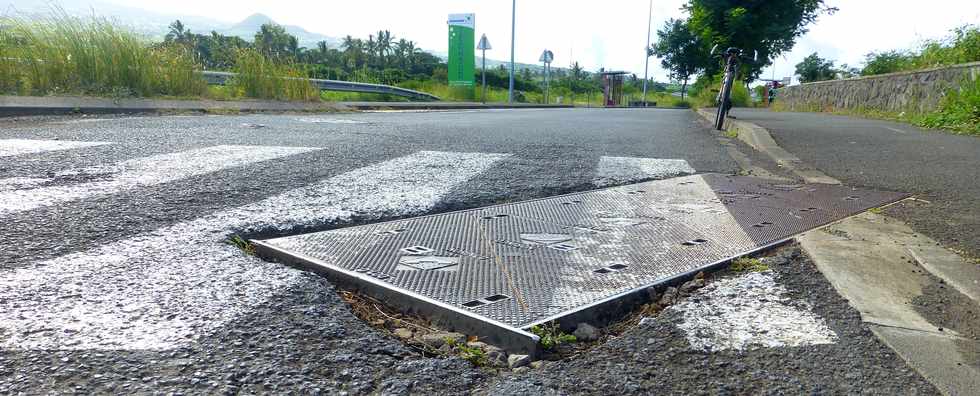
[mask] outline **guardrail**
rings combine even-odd
[[[437,101],[442,100],[438,97],[427,93],[386,85],[319,79],[307,79],[323,91],[333,91],[384,94],[400,96],[418,100],[429,101]],[[207,71],[199,72],[210,85],[224,85],[237,73]]]

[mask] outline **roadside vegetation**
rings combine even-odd
[[[301,78],[315,78],[392,85],[429,93],[451,101],[482,100],[482,71],[476,70],[474,89],[461,90],[447,86],[447,65],[443,60],[419,48],[414,41],[395,37],[385,29],[364,38],[345,37],[337,49],[321,41],[313,48],[305,48],[281,26],[270,23],[262,25],[251,40],[217,33],[201,34],[192,31],[179,20],[172,23],[162,40],[155,41],[112,19],[97,17],[76,17],[54,7],[46,16],[0,16],[0,94],[39,95],[84,95],[118,97],[159,97],[231,100],[245,98],[312,101],[399,101],[405,98],[385,95],[319,91]],[[554,103],[599,106],[602,101],[602,82],[599,74],[586,71],[577,62],[566,68],[553,68],[547,101]],[[515,78],[515,102],[543,103],[545,99],[544,74],[539,66],[519,65]],[[507,101],[510,71],[502,65],[487,68],[487,102]],[[689,107],[688,101],[673,95],[682,85],[649,81],[647,100],[668,107]],[[237,72],[241,75],[226,86],[208,86],[197,70]],[[641,100],[643,80],[635,75],[627,75],[623,87],[624,102]]]
[[[194,65],[186,48],[170,46],[154,46],[141,37],[104,18],[75,18],[58,11],[46,17],[29,19],[10,17],[0,18],[0,67],[1,87],[5,92],[28,95],[73,94],[108,96],[199,96],[206,92],[206,83],[194,73]]]

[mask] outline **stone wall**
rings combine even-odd
[[[926,112],[936,109],[945,91],[958,88],[962,82],[976,80],[980,75],[980,62],[909,72],[903,72],[841,80],[824,81],[781,88],[775,103],[782,109],[794,111],[871,110],[894,112]]]

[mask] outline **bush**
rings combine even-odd
[[[960,88],[948,91],[937,111],[925,115],[914,121],[918,125],[929,128],[943,129],[970,134],[980,134],[980,78],[976,78],[971,82],[965,82]]]
[[[0,66],[0,88],[6,91],[15,90],[25,94],[42,94],[65,93],[123,96],[151,96],[160,95],[183,96],[200,95],[207,91],[206,84],[202,78],[194,74],[193,58],[189,52],[179,47],[155,47],[144,37],[105,18],[94,17],[85,19],[68,16],[63,10],[56,9],[48,15],[30,19],[15,17],[1,17],[0,21],[3,31],[0,35],[0,53],[5,60]]]
[[[287,100],[317,101],[320,97],[319,90],[309,81],[305,80],[306,76],[300,67],[293,64],[276,62],[252,49],[242,49],[238,53],[234,70],[238,74],[233,80],[230,85],[238,94],[249,98]]]

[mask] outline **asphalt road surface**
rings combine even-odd
[[[844,116],[810,113],[771,112],[763,110],[736,109],[735,114],[740,120],[755,123],[769,130],[779,145],[809,164],[849,185],[913,193],[923,200],[895,206],[887,212],[907,221],[913,228],[975,258],[980,258],[980,157],[980,138],[925,130],[906,124]]]
[[[336,394],[526,393],[535,389],[553,393],[746,392],[801,392],[932,393],[936,392],[866,330],[859,318],[797,252],[772,274],[724,276],[690,300],[586,354],[530,371],[506,373],[475,367],[456,357],[422,358],[391,337],[354,317],[329,282],[318,277],[242,254],[224,241],[231,235],[258,236],[284,235],[702,172],[733,173],[738,168],[712,133],[690,111],[569,109],[308,115],[23,118],[0,120],[0,377],[0,393],[219,393],[294,392]],[[820,337],[794,337],[781,327],[741,328],[770,317],[805,318]],[[693,334],[718,334],[718,328],[739,330],[739,342],[709,349]],[[729,297],[760,292],[767,305],[731,306]]]

